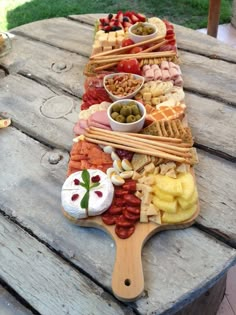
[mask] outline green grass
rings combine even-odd
[[[0,30],[8,30],[20,25],[28,23],[33,21],[55,17],[62,17],[70,14],[101,13],[117,12],[119,10],[130,10],[142,12],[148,16],[156,16],[167,19],[175,23],[189,27],[194,29],[206,27],[207,23],[208,7],[208,0],[164,0],[160,1],[154,0],[132,0],[128,1],[122,0],[118,1],[110,0],[105,0],[101,1],[95,0],[91,1],[85,0],[0,0]],[[230,21],[231,13],[232,0],[221,0],[221,12],[220,23],[226,23]]]

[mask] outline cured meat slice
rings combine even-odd
[[[73,130],[74,134],[77,135],[83,135],[85,133],[85,129],[80,126],[79,122],[77,122],[74,127]]]
[[[102,124],[102,125],[106,125],[106,126],[110,127],[109,119],[108,118],[107,112],[106,110],[103,110],[95,112],[90,116],[91,120],[91,121]]]

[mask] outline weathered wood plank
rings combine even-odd
[[[0,139],[0,145],[3,152],[7,152],[7,156],[0,165],[0,172],[6,174],[4,180],[0,182],[0,209],[12,216],[24,226],[28,228],[40,238],[88,273],[95,279],[110,289],[112,271],[115,253],[114,243],[101,231],[90,228],[81,228],[68,222],[61,213],[60,192],[66,174],[66,157],[56,165],[48,164],[48,157],[53,151],[23,134],[13,128],[3,129]],[[209,237],[195,228],[190,228],[185,230],[164,232],[157,235],[147,242],[143,250],[143,261],[146,295],[132,305],[142,314],[159,313],[167,311],[171,314],[183,307],[201,294],[216,282],[219,277],[229,268],[236,258],[236,251]],[[173,265],[178,272],[173,273]],[[217,221],[219,216],[214,216]],[[226,215],[224,222],[228,219]]]
[[[58,95],[46,87],[39,84],[31,80],[18,75],[10,75],[0,81],[0,112],[12,118],[14,125],[18,127],[23,131],[29,134],[40,141],[48,144],[53,147],[62,148],[69,150],[71,146],[73,137],[73,128],[74,124],[78,119],[78,114],[80,107],[80,103],[77,99],[59,94]],[[47,103],[47,101],[55,102],[53,103]]]
[[[43,315],[68,314],[74,315],[95,314],[123,314],[128,311],[133,314],[131,309],[123,306],[101,288],[96,285],[90,280],[82,275],[68,264],[64,262],[47,248],[20,228],[15,225],[2,216],[0,223],[0,240],[1,238],[0,261],[1,267],[0,274],[3,279],[11,286],[40,313]]]
[[[190,126],[196,143],[200,144],[213,149],[219,151],[223,152],[231,156],[236,157],[236,139],[235,135],[236,123],[236,108],[229,106],[225,105],[224,103],[205,98],[201,96],[192,93],[186,92],[185,97],[186,95],[185,101],[186,100],[188,120]]]
[[[235,96],[236,94],[236,64],[231,64],[227,62],[219,60],[215,60],[202,56],[182,51],[180,53],[180,58],[182,62],[180,66],[183,74],[184,84],[184,88],[189,89],[192,91],[226,102],[230,103],[235,106],[236,104]]]
[[[178,48],[181,49],[203,55],[224,60],[231,62],[236,63],[236,51],[230,46],[216,39],[195,30],[190,29],[179,25],[174,24],[176,35],[177,40]],[[85,15],[70,15],[69,18],[93,26],[98,18],[105,16],[107,14],[87,14]]]
[[[176,313],[175,315],[203,315],[216,314],[219,307],[224,296],[226,285],[226,275],[224,275],[215,285],[197,299],[190,304],[182,310]]]
[[[200,162],[195,169],[200,199],[200,207],[201,211],[199,216],[197,222],[208,228],[224,234],[223,238],[232,242],[236,248],[236,217],[235,213],[236,205],[235,193],[236,189],[236,168],[234,164],[198,150]]]
[[[87,58],[74,53],[69,52],[37,41],[26,39],[16,34],[12,40],[13,48],[10,53],[1,59],[1,63],[11,74],[18,72],[30,77],[36,77],[37,79],[45,84],[55,86],[60,89],[62,89],[74,95],[81,97],[84,91],[83,87],[85,78],[83,75],[83,68],[87,62]],[[67,67],[64,70],[63,67]]]
[[[0,285],[0,310],[2,315],[31,315],[33,314],[30,310],[25,307],[20,303],[7,291]],[[2,242],[1,245],[2,247]]]
[[[85,24],[79,23],[69,20],[65,18],[52,18],[54,19],[43,20],[23,25],[10,31],[15,34],[23,35],[49,44],[53,46],[59,47],[71,52],[75,52],[80,54],[84,56],[90,56],[91,54],[93,39],[93,27]]]

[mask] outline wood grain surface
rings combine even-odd
[[[28,308],[24,307],[21,303],[17,301],[15,297],[7,291],[4,287],[0,285],[0,306],[1,314],[6,315],[31,315],[33,314]]]
[[[213,38],[176,25],[177,42],[181,58],[189,122],[197,145],[200,162],[196,169],[196,177],[200,198],[201,213],[197,220],[197,226],[183,230],[162,232],[152,237],[143,248],[142,255],[145,285],[143,294],[139,300],[127,306],[116,301],[112,295],[111,278],[115,257],[115,244],[105,233],[96,229],[79,227],[68,222],[61,213],[60,193],[65,177],[73,135],[72,129],[78,118],[83,90],[83,68],[91,51],[94,21],[99,15],[83,15],[39,21],[13,29],[13,51],[0,60],[0,64],[9,75],[0,79],[0,117],[12,117],[12,127],[0,130],[1,161],[0,171],[5,177],[0,183],[0,243],[0,263],[5,267],[0,269],[0,277],[41,314],[67,314],[75,314],[76,309],[82,314],[133,314],[174,314],[212,287],[236,260],[235,205],[235,143],[235,75],[236,51]],[[69,288],[63,294],[58,288]],[[10,221],[5,218],[5,214],[10,217]],[[45,277],[49,272],[50,278]],[[43,253],[39,255],[37,249]]]

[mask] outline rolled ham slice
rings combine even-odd
[[[172,62],[169,62],[170,69],[171,68],[176,68],[178,71],[179,67],[177,64],[176,64]]]
[[[170,75],[169,70],[162,70],[162,80],[165,81],[169,81],[170,79]]]
[[[177,79],[174,81],[174,85],[177,86],[182,87],[183,85],[183,80],[181,76],[179,75]]]
[[[157,64],[153,64],[152,66],[151,64],[151,68],[155,71],[156,69],[160,69],[158,65]]]
[[[174,81],[180,76],[180,75],[177,69],[172,67],[172,68],[169,69],[170,79]]]
[[[145,71],[145,81],[152,81],[154,78],[154,70],[150,68],[150,69]]]
[[[152,67],[149,65],[144,65],[142,69],[145,73],[146,70],[148,70]]]
[[[162,72],[159,67],[158,68],[154,70],[154,80],[161,80],[162,78]]]
[[[160,65],[161,70],[169,70],[169,62],[167,61],[162,61]]]

